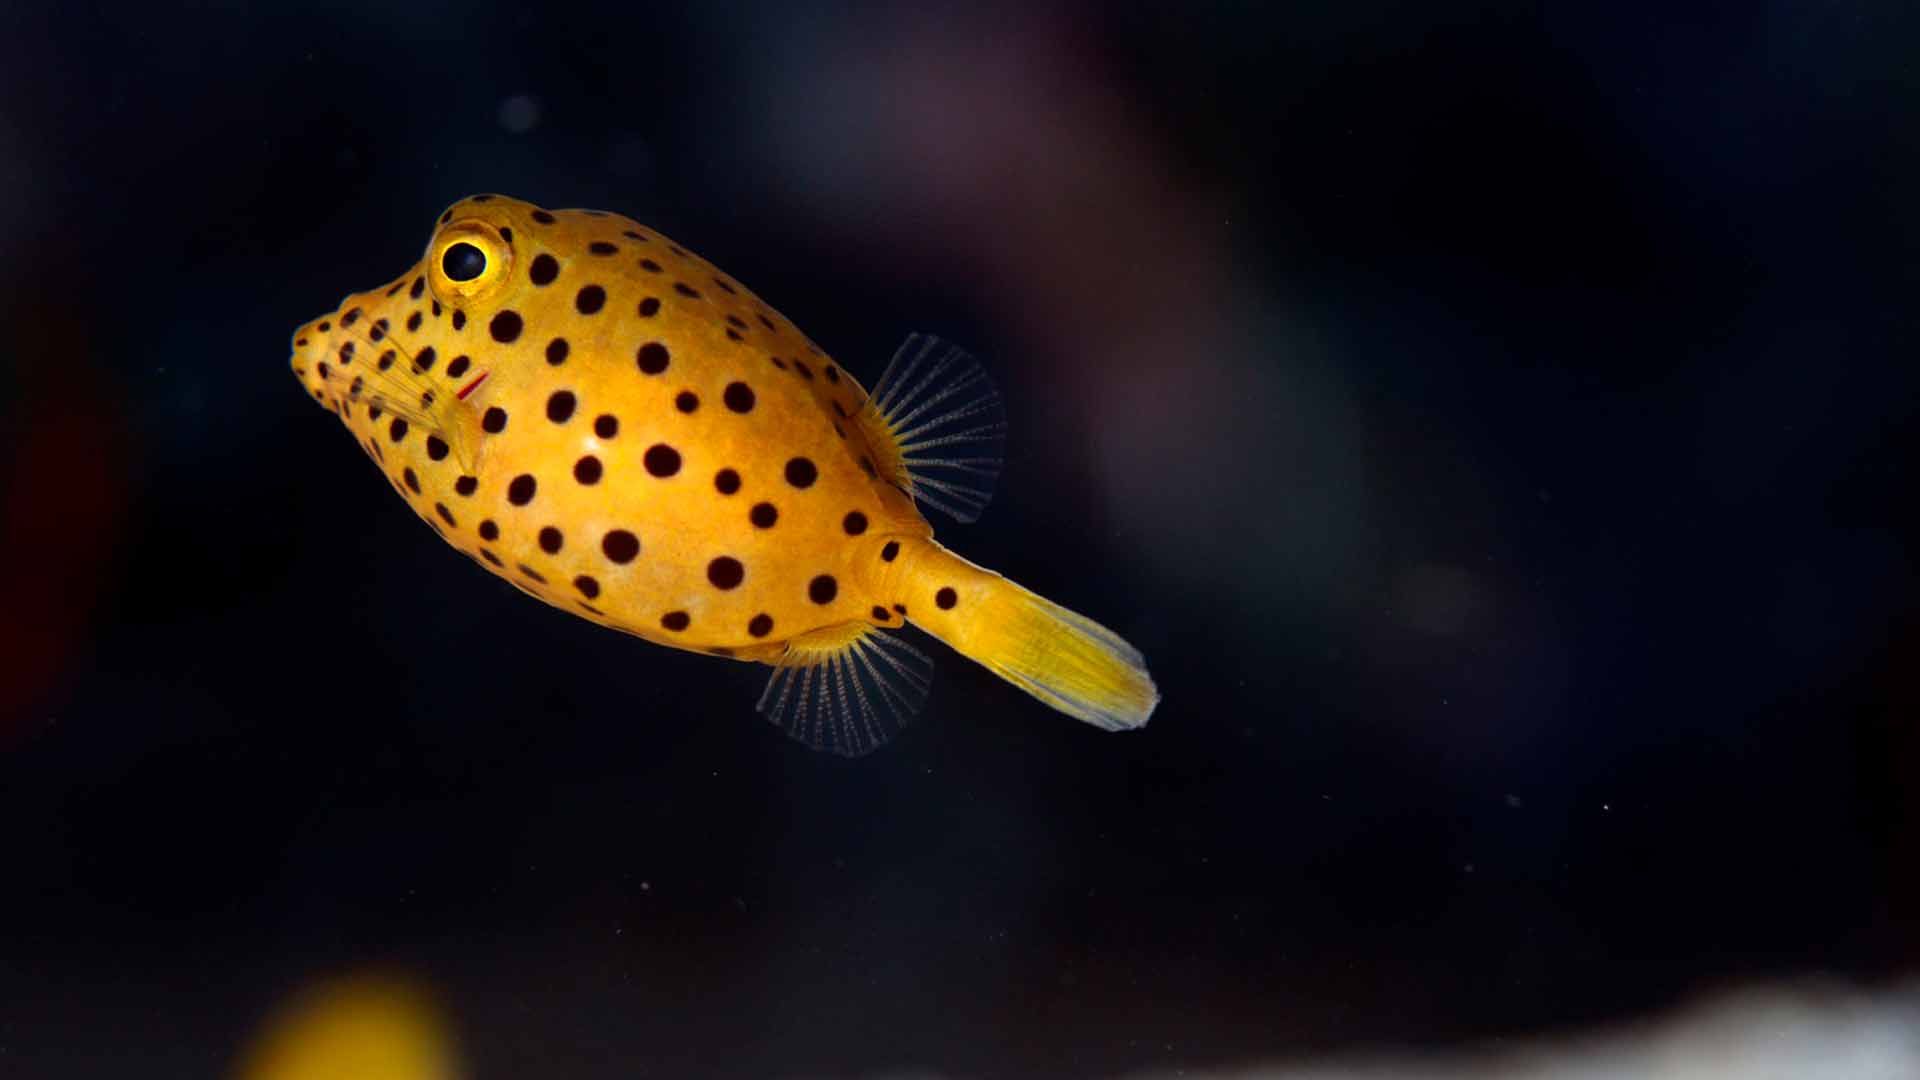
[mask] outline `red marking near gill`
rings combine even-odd
[[[489,371],[482,371],[463,388],[458,391],[456,397],[461,400],[465,400],[474,389],[487,378],[490,373]]]

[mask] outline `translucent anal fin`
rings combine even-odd
[[[913,333],[896,351],[859,416],[875,452],[880,473],[921,503],[936,508],[963,523],[974,522],[990,501],[1004,459],[1005,411],[1000,397],[987,373],[970,354],[935,337]]]
[[[790,641],[755,708],[791,737],[815,749],[852,757],[865,755],[894,737],[923,706],[931,685],[934,660],[895,634],[863,623],[850,623],[807,633]]]

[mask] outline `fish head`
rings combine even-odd
[[[388,414],[429,431],[451,445],[463,466],[477,463],[478,419],[459,405],[480,382],[513,368],[512,352],[488,348],[518,337],[521,315],[513,308],[517,298],[539,284],[540,265],[532,266],[532,281],[515,248],[515,237],[556,218],[535,206],[501,196],[481,194],[460,200],[440,214],[420,260],[387,284],[347,295],[329,312],[295,329],[289,367],[314,399],[354,427]]]
[[[510,303],[516,265],[513,239],[545,211],[503,196],[480,194],[458,201],[441,214],[421,259],[390,283],[347,295],[331,310],[299,326],[293,334],[290,367],[318,401],[331,405],[340,388],[334,384],[357,360],[368,365],[390,350],[395,360],[409,360],[425,346],[444,354],[471,322],[485,326],[490,315]],[[409,331],[404,345],[392,336],[400,326]]]

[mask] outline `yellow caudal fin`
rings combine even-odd
[[[913,540],[906,555],[902,585],[909,596],[909,620],[1056,710],[1106,730],[1127,730],[1145,726],[1160,698],[1140,652],[1107,628],[963,559],[930,540]]]

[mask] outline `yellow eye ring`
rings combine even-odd
[[[514,259],[513,250],[499,229],[482,219],[465,219],[449,223],[438,231],[428,249],[429,281],[435,296],[450,307],[464,308],[490,293],[509,277]]]

